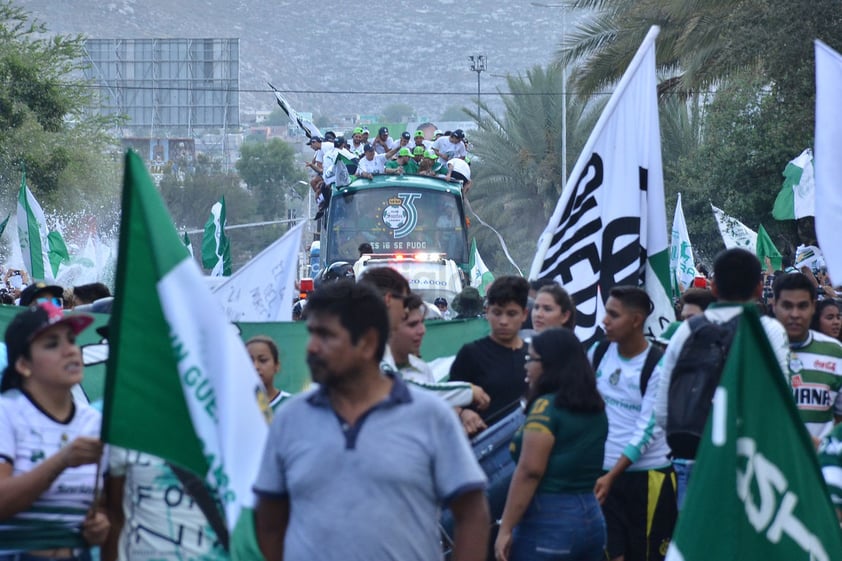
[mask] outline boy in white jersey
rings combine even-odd
[[[654,307],[644,289],[631,286],[617,286],[611,289],[603,322],[609,344],[600,357],[596,357],[597,343],[589,352],[597,377],[597,387],[605,401],[609,424],[603,467],[607,473],[597,480],[594,492],[603,506],[607,530],[607,550],[610,559],[623,559],[627,561],[664,559],[677,515],[675,478],[664,433],[655,423],[654,405],[659,379],[653,367],[660,354],[644,336],[643,325]],[[650,361],[650,369],[645,368],[650,351],[658,353]]]
[[[837,340],[809,328],[816,307],[817,289],[811,280],[803,273],[792,273],[776,277],[773,286],[775,316],[786,330],[789,339],[790,353],[787,374],[795,401],[802,419],[816,444],[832,431],[834,425],[842,419],[842,346]]]

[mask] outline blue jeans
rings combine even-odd
[[[592,492],[578,494],[536,494],[521,521],[514,530],[510,557],[511,561],[551,560],[556,561],[601,561],[605,559],[606,528],[600,505]]]
[[[676,492],[678,511],[682,511],[684,499],[686,495],[687,489],[692,472],[695,460],[683,459],[673,459],[673,466],[676,476]]]

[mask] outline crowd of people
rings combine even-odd
[[[0,399],[0,560],[84,559],[90,546],[100,546],[103,560],[225,559],[231,553],[239,559],[437,559],[447,541],[453,559],[515,561],[539,559],[664,560],[691,482],[699,437],[672,428],[676,409],[685,405],[677,380],[687,377],[688,360],[717,382],[715,356],[698,358],[692,351],[707,325],[727,330],[750,304],[759,307],[764,331],[823,464],[832,499],[842,517],[842,394],[842,306],[815,271],[763,271],[759,259],[744,250],[731,248],[716,256],[712,275],[684,291],[676,305],[677,322],[656,340],[646,338],[643,326],[655,307],[646,291],[636,286],[614,286],[608,293],[602,325],[605,338],[586,347],[575,337],[576,304],[563,287],[551,280],[528,281],[515,275],[496,278],[476,311],[488,322],[489,335],[461,347],[445,376],[438,378],[421,355],[428,306],[400,273],[388,267],[370,268],[359,279],[339,279],[314,290],[303,313],[309,336],[305,351],[315,388],[295,397],[274,386],[281,367],[277,342],[260,335],[245,342],[274,415],[254,490],[258,497],[248,542],[229,536],[211,489],[194,475],[146,453],[111,447],[106,454],[98,438],[100,414],[73,391],[82,379],[82,358],[74,338],[93,321],[85,313],[64,314],[61,288],[35,282],[19,293],[22,310],[8,326],[5,337],[8,355]],[[514,468],[501,511],[490,511],[485,491],[490,479],[471,446],[471,438],[490,430],[499,419],[522,408],[525,420],[510,440]],[[438,521],[445,505],[453,515],[452,535],[444,537]],[[431,304],[446,313],[447,301]]]
[[[310,185],[316,196],[321,210],[325,209],[330,196],[330,188],[348,185],[353,178],[372,179],[378,175],[423,175],[461,182],[463,193],[468,193],[472,184],[468,142],[463,129],[448,131],[435,130],[429,140],[425,131],[420,129],[412,133],[405,131],[396,139],[390,136],[388,127],[381,127],[372,139],[368,128],[358,127],[353,130],[350,140],[329,130],[323,137],[311,136],[306,144],[314,151],[312,159],[304,163],[311,175]]]

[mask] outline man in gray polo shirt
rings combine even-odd
[[[410,387],[394,376],[382,373],[379,367],[388,335],[389,326],[385,302],[375,290],[364,283],[341,281],[326,285],[312,294],[307,305],[307,361],[318,389],[294,397],[274,417],[254,491],[258,496],[255,519],[259,545],[267,561],[287,559],[362,561],[378,560],[423,561],[442,558],[438,527],[441,504],[449,504],[456,520],[454,561],[485,560],[490,517],[483,491],[486,481],[453,411],[439,398]]]

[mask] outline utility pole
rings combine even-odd
[[[470,70],[477,73],[477,119],[478,125],[481,119],[480,117],[481,105],[481,73],[487,69],[487,57],[484,55],[475,55],[467,57],[471,63]]]

